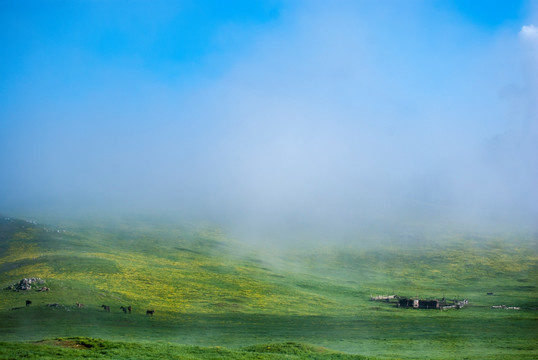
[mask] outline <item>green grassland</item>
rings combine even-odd
[[[56,227],[0,217],[0,358],[202,358],[219,359],[334,358],[425,359],[538,359],[538,253],[536,236],[483,236],[463,234],[445,234],[419,241],[383,242],[376,246],[362,247],[346,246],[298,248],[277,251],[266,248],[250,248],[231,239],[217,228],[209,225],[179,225],[162,221],[126,221],[74,223]],[[382,294],[428,297],[469,298],[470,305],[460,310],[424,310],[400,309],[388,303],[370,301],[370,296]],[[45,279],[48,292],[3,290],[9,285],[29,276]],[[491,309],[492,305],[518,306],[520,310]],[[133,306],[133,314],[124,314],[119,307]],[[111,313],[103,312],[102,303],[111,306]],[[155,309],[154,317],[146,315],[146,309]],[[33,301],[29,307],[24,306],[27,299]],[[84,308],[78,308],[75,302],[84,303]],[[57,307],[46,306],[57,302]]]

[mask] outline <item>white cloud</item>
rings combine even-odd
[[[532,24],[527,26],[522,26],[522,28],[519,34],[523,39],[525,39],[533,41],[538,41],[538,27],[537,27]]]

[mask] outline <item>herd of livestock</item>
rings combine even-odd
[[[32,278],[25,278],[6,287],[5,290],[22,291],[28,291],[34,289],[38,292],[48,292],[50,289],[47,287],[41,285],[45,283],[45,280],[40,278],[30,277]],[[125,313],[131,314],[133,309],[131,305],[127,306],[120,306],[119,308]],[[101,306],[105,312],[111,312],[111,306],[102,304]],[[45,306],[56,308],[62,307],[62,305],[55,303],[50,303]],[[152,316],[155,312],[154,308],[150,310],[146,310],[146,315]],[[77,302],[75,304],[77,308],[83,308],[84,304]],[[32,303],[32,300],[26,300],[25,304],[28,308]],[[22,307],[16,307],[11,310],[16,310]]]
[[[124,312],[122,313],[127,313],[131,314],[132,312],[132,306],[130,305],[128,306],[122,306],[118,307]],[[105,312],[110,312],[112,308],[108,305],[103,305],[105,304],[101,305],[101,306]],[[146,310],[146,315],[150,315],[150,316],[154,315],[155,311],[156,310],[152,309],[150,310]],[[45,306],[54,307],[60,307],[61,305],[57,303],[50,303],[52,304],[48,304]],[[84,304],[77,302],[75,303],[77,308],[84,308]],[[26,305],[27,307],[31,305],[33,301],[29,300],[26,300]],[[13,310],[16,309],[20,309],[18,308],[13,308]]]

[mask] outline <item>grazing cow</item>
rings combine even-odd
[[[121,308],[123,312],[126,313],[127,313],[127,308],[123,306],[120,306],[120,310]]]
[[[132,309],[131,305],[130,304],[127,308],[128,312],[131,313]]]
[[[110,306],[104,305],[100,306],[103,308],[105,312],[110,312]]]
[[[32,301],[28,300],[26,300],[26,306],[30,306],[28,305],[32,304]]]
[[[155,311],[154,309],[152,310],[148,310],[146,311],[146,315],[151,315],[152,317]]]
[[[76,302],[77,307],[80,308],[84,307],[84,304]]]

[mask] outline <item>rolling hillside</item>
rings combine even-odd
[[[37,341],[59,337],[85,336],[117,341],[142,342],[166,341],[171,343],[201,346],[225,346],[231,349],[292,341],[326,347],[350,353],[387,358],[461,358],[462,353],[471,358],[535,357],[538,353],[536,311],[538,307],[538,254],[535,237],[521,237],[517,239],[455,235],[415,243],[364,248],[348,247],[323,247],[275,252],[251,248],[230,239],[217,228],[207,225],[184,225],[139,221],[78,223],[60,228],[2,216],[0,224],[0,341]],[[462,310],[444,311],[424,311],[399,309],[389,304],[370,301],[370,296],[381,294],[428,297],[469,298],[471,304]],[[5,289],[25,278],[42,278],[45,282],[26,292]],[[492,305],[520,306],[520,310],[491,310]],[[132,306],[133,314],[124,314],[119,306]],[[112,307],[110,313],[103,311],[102,304]],[[147,309],[156,309],[153,316],[146,315]],[[36,291],[45,285],[50,291]],[[505,334],[518,334],[508,340]],[[32,304],[26,308],[25,300],[31,300]]]

